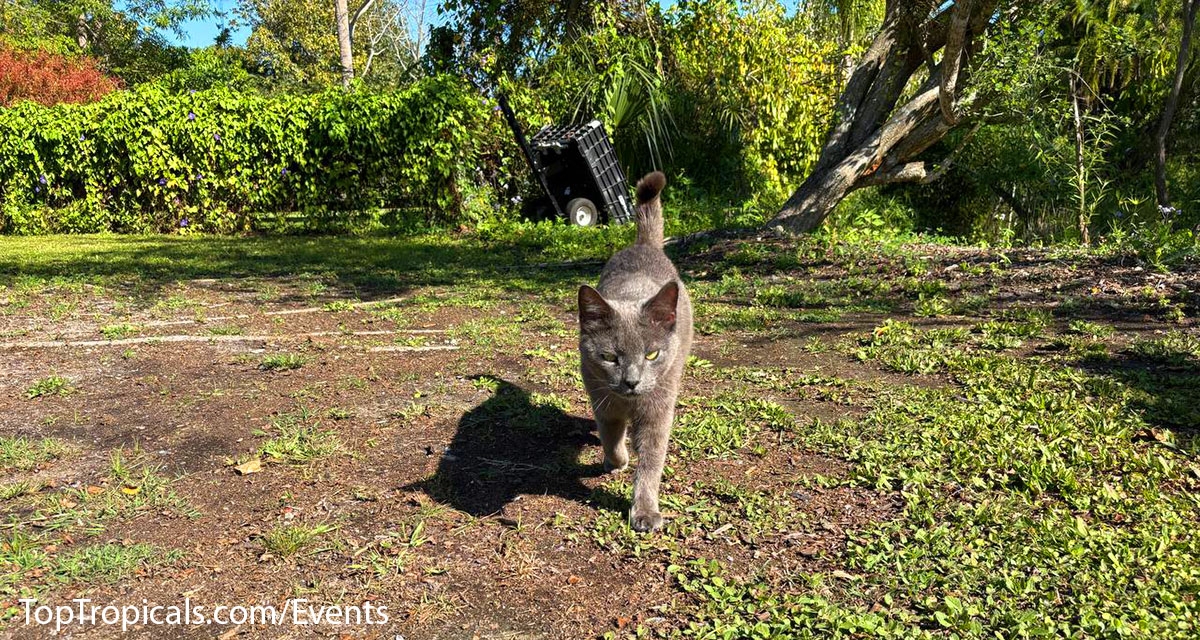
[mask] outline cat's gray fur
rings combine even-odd
[[[609,471],[622,471],[629,463],[625,440],[628,432],[638,457],[629,521],[634,530],[649,531],[662,526],[658,495],[683,370],[692,344],[692,306],[675,267],[663,251],[663,218],[659,195],[665,184],[664,174],[654,171],[637,183],[637,238],[634,244],[615,254],[605,266],[596,289],[585,285],[579,289],[580,343],[582,377],[591,402],[603,446],[605,466]],[[656,359],[646,358],[658,351]]]

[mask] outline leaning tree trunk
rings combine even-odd
[[[1200,0],[1188,0],[1183,7],[1183,29],[1173,82],[1163,111],[1155,138],[1155,173],[1156,195],[1159,206],[1165,208],[1170,206],[1166,166],[1167,153],[1166,152],[1167,140],[1174,116],[1178,105],[1190,52],[1190,44],[1198,8],[1200,8]]]
[[[851,74],[836,107],[836,119],[814,169],[768,226],[790,234],[814,230],[850,192],[863,187],[905,182],[928,183],[944,174],[958,149],[936,164],[917,157],[970,117],[963,112],[961,85],[972,57],[981,46],[999,0],[957,0],[931,17],[928,12],[942,3],[907,0],[887,0],[883,26]],[[928,70],[927,78],[900,103],[912,79],[923,68]],[[942,51],[940,62],[933,59],[937,51]]]
[[[350,21],[347,0],[334,0],[335,6],[336,27],[339,49],[339,56],[341,71],[342,83],[344,87],[349,87],[354,75],[352,51],[351,46]]]

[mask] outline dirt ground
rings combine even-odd
[[[0,587],[0,635],[47,638],[46,628],[24,624],[21,596],[56,605],[82,596],[103,604],[283,605],[291,597],[322,604],[386,606],[387,624],[137,626],[131,637],[206,638],[576,638],[683,633],[701,618],[676,570],[697,560],[718,560],[730,579],[763,579],[783,590],[813,574],[850,581],[863,571],[842,557],[857,533],[897,518],[906,509],[901,490],[851,481],[852,457],[808,440],[808,424],[852,424],[895,389],[953,386],[946,374],[901,372],[846,348],[890,319],[908,321],[918,328],[964,327],[1011,309],[1045,309],[1052,317],[1047,335],[1008,348],[1015,357],[1052,358],[1070,320],[1105,323],[1115,332],[1097,341],[1114,354],[1141,336],[1196,332],[1196,271],[1154,272],[1129,261],[1088,255],[910,246],[898,253],[745,249],[752,241],[688,249],[679,262],[698,300],[699,334],[680,407],[686,436],[672,451],[664,493],[669,525],[664,532],[637,537],[625,525],[630,476],[606,476],[584,393],[578,384],[573,286],[594,279],[598,265],[561,267],[550,284],[510,289],[438,284],[350,290],[331,278],[290,275],[183,278],[137,292],[116,278],[13,281],[0,294],[0,432],[12,442],[51,443],[48,453],[15,454],[0,475],[6,556]],[[70,638],[111,638],[111,627],[71,626]],[[102,547],[112,558],[72,569],[89,547]],[[846,593],[845,606],[881,606]],[[150,550],[127,563],[122,550]]]

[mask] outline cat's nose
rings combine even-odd
[[[628,393],[635,393],[640,383],[640,378],[634,378],[627,376],[623,378],[621,386],[621,391]]]

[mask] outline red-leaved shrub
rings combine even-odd
[[[23,51],[0,45],[0,106],[10,106],[18,100],[29,100],[45,105],[92,102],[117,88],[117,84],[100,70],[93,59],[85,57],[70,58],[42,51]]]

